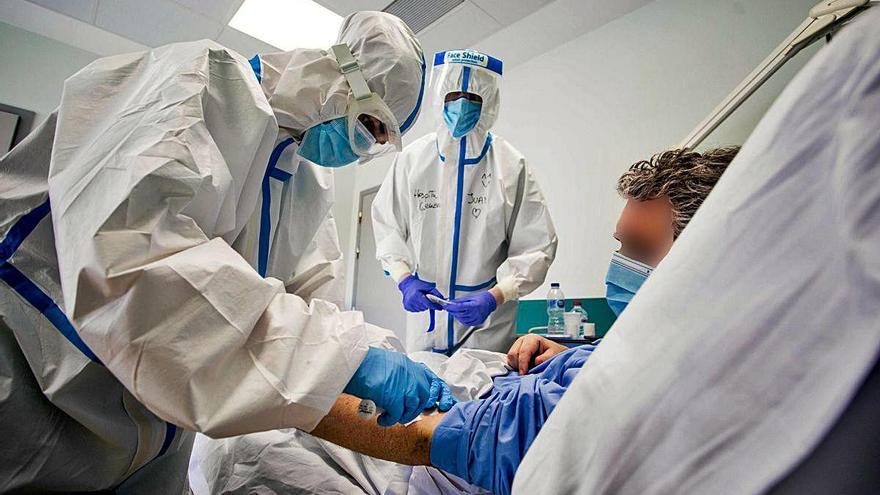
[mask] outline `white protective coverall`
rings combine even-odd
[[[372,204],[378,260],[393,279],[399,282],[406,272],[416,273],[420,279],[435,283],[441,293],[451,299],[496,286],[503,292],[505,301],[466,342],[465,347],[506,352],[515,339],[515,322],[519,298],[541,285],[555,256],[557,237],[544,197],[523,155],[501,137],[489,132],[497,118],[500,102],[501,61],[474,51],[451,51],[436,53],[431,80],[431,111],[438,124],[437,130],[411,143],[396,158]],[[429,312],[407,313],[406,347],[408,351],[431,350],[446,352],[460,340],[469,328],[448,315],[438,316],[435,328],[430,332]],[[482,98],[482,110],[476,127],[460,139],[453,138],[442,117],[446,94],[459,91],[476,94]]]
[[[320,49],[266,55],[256,67],[262,76],[262,87],[247,59],[213,42],[198,41],[96,60],[66,81],[59,110],[0,161],[0,415],[0,492],[117,490],[123,492],[176,493],[183,492],[193,430],[217,437],[293,426],[310,431],[327,412],[366,354],[363,317],[311,296],[334,293],[333,278],[338,270],[339,250],[329,211],[332,198],[332,176],[297,157],[294,137],[317,123],[345,115],[349,88],[332,55]],[[399,122],[413,122],[424,86],[424,60],[417,40],[399,18],[380,13],[355,13],[344,21],[339,37],[358,57],[370,88],[383,98]]]
[[[880,85],[880,12],[878,8],[842,31],[796,76],[765,116],[667,256],[642,287],[570,387],[529,450],[514,479],[514,493],[651,494],[763,494],[807,455],[834,423],[876,361],[880,347]]]

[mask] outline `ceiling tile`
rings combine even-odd
[[[224,25],[219,22],[207,18],[168,0],[152,0],[148,2],[136,0],[100,0],[98,7],[96,21],[97,26],[146,45],[154,47],[174,42],[195,40],[207,38],[212,39],[219,35]]]
[[[107,56],[144,50],[148,48],[125,37],[112,33],[88,23],[25,0],[1,0],[0,5],[0,18],[3,22],[76,48],[102,56]]]
[[[475,48],[503,59],[506,72],[515,66],[629,13],[647,4],[653,0],[617,0],[610,2],[603,0],[555,0],[542,8],[480,41]]]
[[[237,11],[243,2],[243,0],[172,0],[177,3],[199,14],[220,22],[225,25]]]
[[[469,1],[467,1],[418,34],[427,60],[431,58],[435,52],[445,50],[470,48],[478,41],[492,34],[502,27],[499,23]]]
[[[551,2],[553,0],[519,0],[515,1],[505,0],[470,0],[475,4],[503,25],[508,25],[530,14],[536,10]]]
[[[97,0],[29,0],[30,2],[89,23],[93,23],[94,14],[97,2]]]
[[[282,51],[281,49],[248,35],[228,26],[226,26],[216,40],[221,44],[236,51],[245,57],[250,58],[256,54],[277,52]]]

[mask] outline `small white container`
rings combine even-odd
[[[581,323],[581,327],[583,332],[582,335],[585,338],[589,338],[591,339],[596,337],[595,323],[585,322],[586,323]]]

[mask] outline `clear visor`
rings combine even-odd
[[[371,158],[402,149],[402,142],[397,121],[380,97],[373,92],[369,97],[358,100],[353,99],[349,105],[348,130],[350,143],[353,151],[361,158]]]

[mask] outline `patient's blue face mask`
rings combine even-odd
[[[607,302],[616,315],[620,315],[638,290],[653,270],[653,267],[627,257],[615,251],[612,256],[608,271],[605,277]]]
[[[457,139],[463,136],[472,130],[478,122],[481,112],[482,103],[469,100],[465,97],[461,97],[457,99],[444,104],[443,118],[453,137]]]
[[[336,119],[316,125],[306,130],[299,148],[298,154],[307,160],[324,167],[340,167],[350,164],[360,158],[353,150],[349,140],[348,127],[347,117],[341,117]],[[358,121],[355,125],[354,138],[362,149],[367,148],[376,141],[372,134]]]

